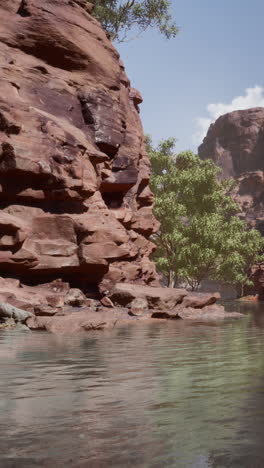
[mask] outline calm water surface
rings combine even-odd
[[[137,324],[97,335],[73,336],[55,336],[43,333],[5,332],[0,333],[0,366],[1,370],[0,391],[0,468],[33,467],[149,467],[153,468],[168,467],[264,467],[264,304],[230,305],[232,310],[240,308],[248,315],[242,321],[230,321],[220,324],[193,324],[181,321],[150,325]]]

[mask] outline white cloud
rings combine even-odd
[[[208,117],[200,117],[196,119],[197,131],[193,134],[193,142],[199,145],[202,141],[205,136],[210,125],[212,123],[220,116],[229,112],[236,110],[241,110],[254,107],[264,107],[264,87],[256,86],[252,88],[246,88],[244,95],[235,97],[229,104],[223,103],[212,103],[207,105],[207,111],[209,115]]]

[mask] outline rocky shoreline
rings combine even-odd
[[[223,306],[216,303],[220,298],[219,293],[209,294],[188,292],[184,289],[174,289],[144,286],[135,284],[118,283],[101,298],[90,298],[77,288],[71,288],[68,283],[58,280],[48,284],[35,287],[24,286],[19,283],[1,278],[0,307],[0,330],[15,328],[18,324],[22,324],[29,329],[35,331],[45,331],[56,333],[68,334],[92,331],[100,331],[138,322],[155,322],[160,321],[165,322],[173,320],[204,321],[221,320],[231,318],[240,318],[244,315],[236,312],[226,312]]]

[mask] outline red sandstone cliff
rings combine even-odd
[[[238,183],[233,193],[234,199],[238,202],[241,208],[241,218],[245,220],[250,227],[255,227],[264,234],[264,108],[254,108],[250,109],[237,111],[224,115],[218,118],[215,123],[211,125],[205,138],[198,151],[200,156],[204,159],[210,158],[223,169],[223,177],[235,177]],[[254,267],[255,290],[249,292],[258,292],[264,298],[264,265]]]
[[[156,279],[155,267],[148,257],[155,246],[147,239],[159,227],[152,213],[153,197],[148,185],[150,164],[144,149],[143,133],[139,115],[140,93],[131,88],[119,55],[96,20],[89,13],[90,5],[80,0],[0,0],[0,260],[0,276],[19,278],[23,283],[36,284],[61,278],[79,287],[107,289],[114,281],[125,281],[152,284]]]
[[[257,228],[264,233],[264,126],[264,108],[254,108],[234,112],[226,114],[218,118],[215,123],[211,125],[205,138],[198,150],[200,157],[204,159],[209,158],[213,159],[215,163],[222,168],[224,177],[235,177],[238,183],[233,195],[241,207],[241,217],[244,217],[248,224]]]
[[[235,111],[224,115],[218,118],[215,123],[211,125],[198,151],[201,158],[212,158],[223,170],[224,177],[238,177],[243,173],[259,170],[264,171],[264,165],[263,151],[264,147],[264,108],[260,107],[245,110]]]

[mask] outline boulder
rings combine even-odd
[[[121,310],[116,310],[109,312],[109,310],[97,312],[90,309],[85,309],[79,312],[75,311],[64,315],[57,315],[53,317],[49,317],[33,316],[29,318],[26,323],[29,328],[34,331],[43,330],[58,334],[63,334],[84,333],[88,331],[100,331],[106,329],[113,328],[120,322],[121,324],[129,322],[129,316]]]
[[[85,304],[86,302],[86,297],[80,289],[76,288],[71,288],[68,292],[64,299],[64,304],[67,305],[75,306],[79,307]]]
[[[132,304],[134,300],[143,299],[149,310],[170,310],[174,308],[179,303],[181,303],[184,297],[187,296],[187,291],[183,289],[161,288],[137,285],[138,284],[117,283],[109,293],[108,295],[115,305],[128,306],[126,305]]]
[[[35,306],[34,309],[34,314],[37,316],[53,316],[58,313],[61,309],[62,308],[57,308],[53,306],[53,307],[48,305],[42,304],[43,305]]]
[[[183,308],[185,307],[179,308],[178,313],[179,318],[186,320],[200,321],[204,321],[219,320],[233,318],[239,318],[246,317],[242,314],[237,312],[226,312],[224,307],[221,305],[214,304],[206,306],[201,309],[191,307]]]
[[[233,312],[226,312],[224,307],[221,305],[215,304],[198,307],[184,306],[184,302],[181,304],[177,305],[174,309],[165,311],[163,310],[159,310],[152,312],[151,317],[154,319],[159,319],[174,320],[179,319],[197,321],[203,321],[220,320],[232,318],[241,318],[245,316],[241,313]]]
[[[13,306],[7,303],[0,303],[0,318],[14,319],[16,322],[20,322],[24,323],[30,317],[32,317],[32,313],[23,310]]]
[[[186,297],[185,296],[182,303],[183,307],[188,308],[188,307],[195,308],[202,308],[208,305],[212,305],[213,304],[218,300],[220,299],[220,294],[218,293],[212,293],[214,294],[208,293],[209,294],[203,293],[190,293],[190,291]]]
[[[134,299],[133,300],[130,305],[130,309],[129,314],[133,316],[141,316],[148,311],[148,302],[147,300],[143,298],[138,297]]]
[[[56,294],[50,296],[46,296],[46,300],[49,307],[54,308],[61,308],[63,307],[65,303],[65,299],[63,295],[58,295],[60,294],[54,295]]]

